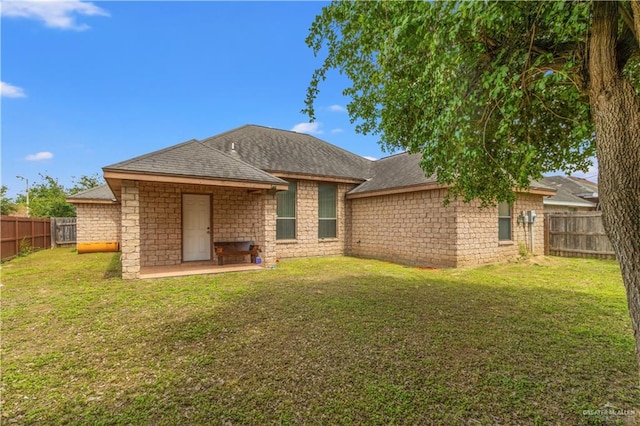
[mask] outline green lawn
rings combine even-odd
[[[2,424],[251,424],[274,423],[297,424],[640,424],[640,388],[629,316],[618,266],[612,261],[550,258],[461,270],[426,270],[370,260],[337,257],[283,261],[276,270],[141,281],[121,281],[117,276],[117,254],[78,255],[66,248],[39,252],[2,264]]]

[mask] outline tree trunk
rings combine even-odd
[[[618,25],[618,2],[594,2],[592,30],[589,43],[590,106],[596,133],[597,155],[599,167],[599,193],[605,229],[620,263],[636,345],[636,356],[640,367],[640,100],[631,84],[623,75],[617,64],[616,49],[616,40]]]

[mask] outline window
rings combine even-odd
[[[289,182],[288,189],[289,190],[276,193],[277,207],[276,236],[276,240],[289,239],[296,239],[296,182]]]
[[[335,238],[337,235],[336,194],[337,192],[336,185],[332,184],[318,183],[318,215],[319,219],[318,230],[318,238]]]
[[[498,206],[498,210],[499,240],[502,241],[511,240],[512,238],[511,234],[512,216],[512,206],[507,202],[501,202]]]

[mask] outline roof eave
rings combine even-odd
[[[106,199],[84,198],[68,198],[65,200],[69,203],[74,204],[98,204],[109,205],[118,204],[117,200],[115,199],[108,200]]]
[[[193,176],[178,175],[151,173],[130,171],[114,170],[103,168],[103,173],[104,177],[112,191],[118,199],[120,194],[121,182],[125,180],[181,184],[189,184],[229,188],[237,188],[251,190],[267,190],[284,191],[288,189],[288,185],[286,181],[278,178],[272,182],[249,180],[239,180]]]

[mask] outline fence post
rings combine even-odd
[[[50,232],[51,248],[55,248],[57,247],[55,235],[56,225],[56,218],[51,216],[50,221]]]
[[[545,213],[544,218],[544,255],[549,255],[550,239],[550,215]]]

